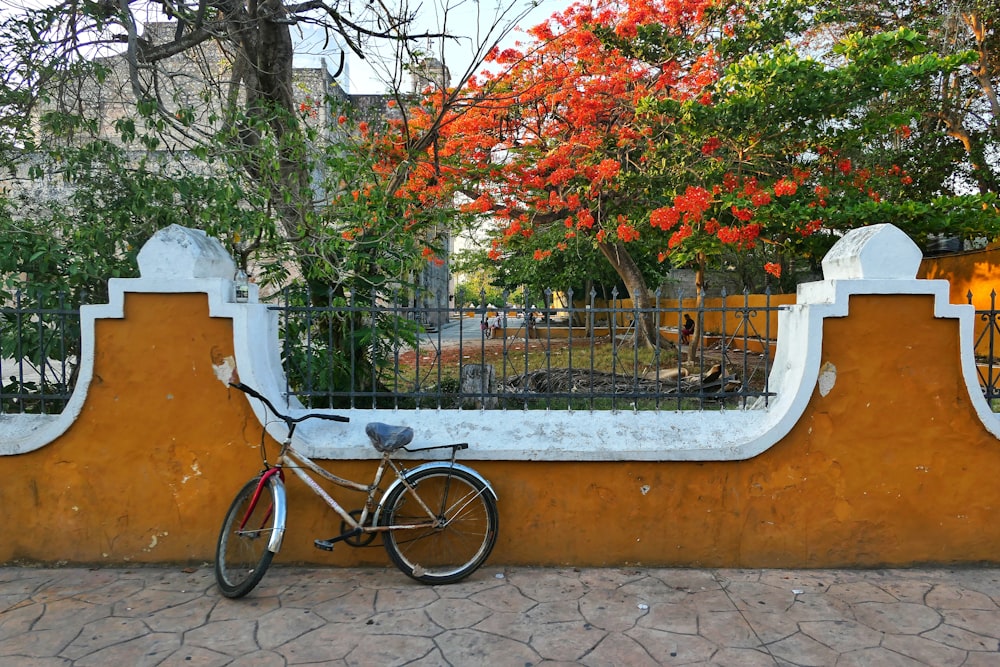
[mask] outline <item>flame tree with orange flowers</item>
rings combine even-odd
[[[649,257],[669,266],[695,266],[700,296],[706,268],[728,253],[753,256],[770,280],[792,282],[797,268],[821,255],[844,229],[890,220],[920,242],[929,233],[945,231],[966,237],[997,232],[996,200],[987,195],[911,199],[907,167],[894,161],[921,112],[905,104],[907,90],[971,62],[972,54],[937,55],[928,51],[924,38],[910,29],[847,35],[826,49],[804,46],[813,16],[802,1],[764,3],[694,0],[598,2],[577,4],[529,31],[529,41],[489,56],[499,74],[485,74],[471,84],[461,111],[442,122],[424,169],[413,170],[395,194],[415,204],[438,192],[441,205],[457,192],[466,197],[461,210],[496,220],[489,257],[501,263],[512,246],[542,262],[583,242],[592,246],[611,264],[639,309],[651,307]],[[410,121],[435,117],[433,98]],[[656,340],[652,319],[638,327],[647,342]]]

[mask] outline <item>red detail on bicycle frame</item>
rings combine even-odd
[[[274,475],[278,475],[280,480],[284,481],[283,470],[279,467],[275,467],[269,469],[262,474],[248,508],[239,526],[238,531],[244,530],[245,526],[256,506],[262,491],[265,486]],[[272,504],[264,518],[262,523],[266,523],[274,509]]]

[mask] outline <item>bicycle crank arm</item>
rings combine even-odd
[[[318,539],[314,540],[314,546],[319,549],[326,551],[332,551],[336,542],[339,542],[359,535],[364,532],[361,527],[357,527],[340,535],[326,539]]]

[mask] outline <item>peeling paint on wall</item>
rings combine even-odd
[[[226,356],[213,365],[213,370],[218,380],[227,386],[235,377],[236,364],[233,356]]]
[[[151,535],[150,542],[147,547],[142,550],[146,552],[149,552],[156,548],[158,544],[160,537],[166,537],[170,534],[167,530],[158,535],[155,533]]]
[[[181,480],[181,484],[186,484],[187,480],[188,481],[194,477],[198,477],[202,475],[199,465],[196,460],[191,466],[191,475],[185,475]]]
[[[834,387],[836,380],[837,371],[836,366],[829,362],[825,362],[821,367],[818,379],[818,388],[821,396],[826,397]]]

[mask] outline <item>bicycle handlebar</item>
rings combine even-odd
[[[241,382],[230,382],[229,385],[240,390],[249,395],[262,401],[270,410],[273,414],[283,420],[289,426],[312,418],[323,419],[331,421],[344,422],[350,422],[349,418],[345,416],[321,413],[309,413],[298,417],[294,417],[281,413],[267,398],[251,387]]]

